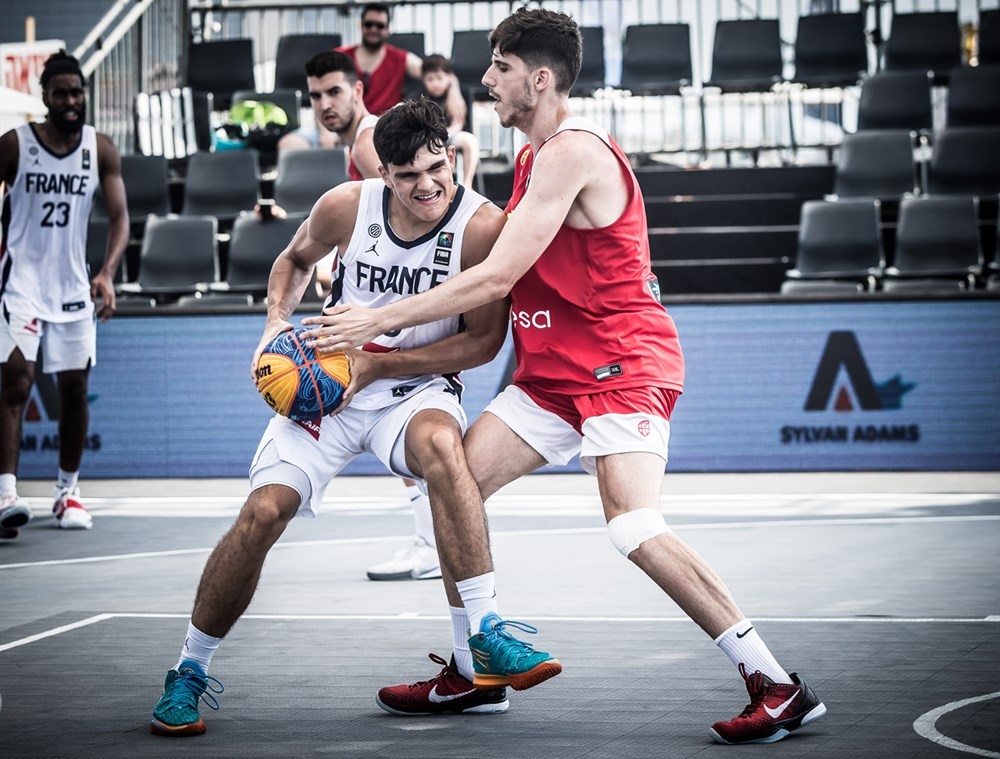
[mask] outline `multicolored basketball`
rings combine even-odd
[[[337,408],[350,381],[349,362],[346,354],[342,351],[317,356],[311,348],[307,348],[300,336],[308,330],[301,328],[281,333],[262,352],[257,367],[257,388],[266,403],[277,413],[295,421],[315,421],[329,414]]]

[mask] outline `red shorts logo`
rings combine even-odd
[[[645,437],[650,434],[650,422],[647,420],[643,420],[638,423],[638,431],[641,435]]]

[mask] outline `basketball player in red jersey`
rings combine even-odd
[[[515,186],[508,208],[509,220],[487,260],[428,292],[373,311],[344,306],[312,319],[314,343],[324,351],[361,343],[377,334],[453,314],[510,294],[517,367],[512,383],[471,427],[465,439],[466,456],[485,499],[509,482],[545,464],[564,464],[579,451],[584,469],[596,473],[612,543],[662,588],[726,653],[743,677],[752,702],[737,718],[713,724],[710,735],[720,743],[772,742],[824,715],[827,710],[803,680],[780,667],[715,571],[666,526],[659,507],[672,407],[682,389],[684,366],[675,324],[654,295],[643,198],[626,156],[605,131],[569,111],[568,94],[579,72],[582,54],[579,28],[568,16],[550,11],[520,9],[491,33],[492,63],[484,76],[502,126],[518,127],[529,139],[515,163]],[[479,551],[484,572],[489,568],[484,519],[479,513],[434,513],[440,541],[444,524],[473,552]]]
[[[363,7],[361,15],[361,44],[337,47],[354,61],[359,78],[364,82],[364,102],[369,111],[376,115],[380,115],[403,99],[406,76],[420,81],[422,74],[422,59],[417,55],[390,44],[390,7],[382,3],[368,3]],[[459,89],[456,85],[449,104],[454,112],[464,106]]]

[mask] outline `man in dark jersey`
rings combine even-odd
[[[666,526],[659,507],[671,411],[683,385],[683,361],[675,325],[655,296],[642,194],[627,158],[605,130],[569,111],[568,94],[579,72],[583,52],[578,26],[566,15],[541,9],[520,9],[491,33],[492,64],[483,77],[502,125],[520,128],[529,141],[515,161],[515,180],[507,224],[487,260],[432,290],[375,311],[342,306],[312,320],[314,345],[324,351],[360,344],[378,334],[464,311],[510,293],[517,366],[512,383],[471,427],[464,442],[467,459],[484,499],[509,482],[545,464],[562,464],[579,451],[584,469],[596,473],[610,535],[615,546],[663,589],[725,652],[743,677],[752,702],[735,718],[714,723],[709,733],[720,743],[772,742],[823,716],[827,710],[804,681],[780,667],[717,573]],[[491,569],[482,513],[434,513],[440,546],[446,529],[480,558],[482,571]]]

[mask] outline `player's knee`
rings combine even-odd
[[[446,476],[464,461],[461,432],[458,428],[447,425],[439,425],[428,431],[423,437],[416,451],[425,479],[429,479],[437,475]]]
[[[266,486],[253,492],[241,511],[239,518],[247,532],[264,540],[274,539],[275,533],[280,535],[296,512],[298,507],[296,501],[298,496],[292,497],[292,490],[283,486]]]
[[[622,555],[627,557],[643,543],[648,540],[669,531],[662,514],[658,510],[650,508],[642,508],[629,511],[612,518],[608,523],[608,532],[611,542]]]
[[[4,383],[2,396],[4,404],[10,407],[17,408],[23,407],[27,402],[29,398],[32,385],[31,380],[26,377],[23,380],[18,377]]]

